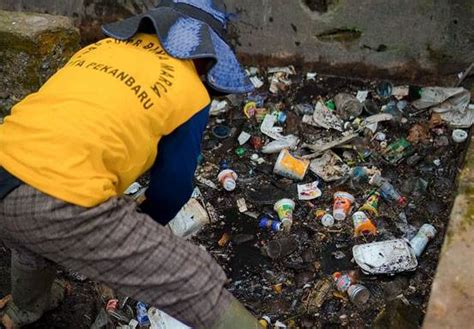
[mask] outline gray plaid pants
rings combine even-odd
[[[159,308],[194,328],[210,328],[229,305],[234,298],[223,287],[226,281],[225,273],[206,251],[176,236],[146,215],[137,212],[134,201],[125,197],[113,198],[95,208],[85,208],[69,204],[46,195],[27,185],[22,185],[9,194],[4,200],[0,201],[0,240],[21,255],[25,262],[41,264],[50,261],[83,274],[96,281],[104,283],[123,294],[145,302]]]

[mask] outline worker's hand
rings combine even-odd
[[[1,310],[5,308],[8,303],[12,300],[12,295],[10,294],[4,297],[5,298],[0,299],[0,314],[1,316],[0,321],[2,325],[3,325],[5,329],[15,329],[17,328],[14,323],[8,315],[1,312]]]

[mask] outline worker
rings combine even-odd
[[[174,235],[162,225],[171,220],[190,197],[203,132],[208,122],[210,94],[248,93],[253,88],[225,38],[229,17],[221,0],[162,0],[158,6],[143,14],[102,26],[106,38],[79,51],[35,93],[28,96],[16,105],[0,127],[0,240],[11,249],[11,294],[0,300],[1,322],[8,329],[17,328],[36,321],[46,312],[56,307],[64,297],[64,284],[55,278],[57,264],[83,274],[92,280],[104,283],[122,294],[155,306],[194,328],[259,328],[258,320],[224,288],[226,277],[222,269],[206,251]],[[122,194],[132,182],[149,170],[151,178],[146,201],[139,210],[136,203]]]

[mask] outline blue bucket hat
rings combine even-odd
[[[251,92],[254,88],[231,48],[225,39],[229,17],[221,0],[162,0],[157,7],[143,14],[101,26],[104,34],[115,39],[124,40],[129,39],[139,32],[150,32],[150,26],[152,26],[165,51],[171,56],[180,59],[210,59],[214,63],[207,73],[207,82],[210,87],[222,93],[242,93]]]

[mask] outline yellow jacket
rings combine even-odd
[[[0,165],[24,182],[49,195],[80,206],[91,207],[121,193],[139,176],[151,167],[157,154],[157,144],[162,136],[169,134],[210,103],[209,96],[197,73],[192,61],[172,58],[163,51],[155,35],[140,34],[127,41],[105,39],[81,50],[36,93],[30,95],[16,105],[0,127]]]

